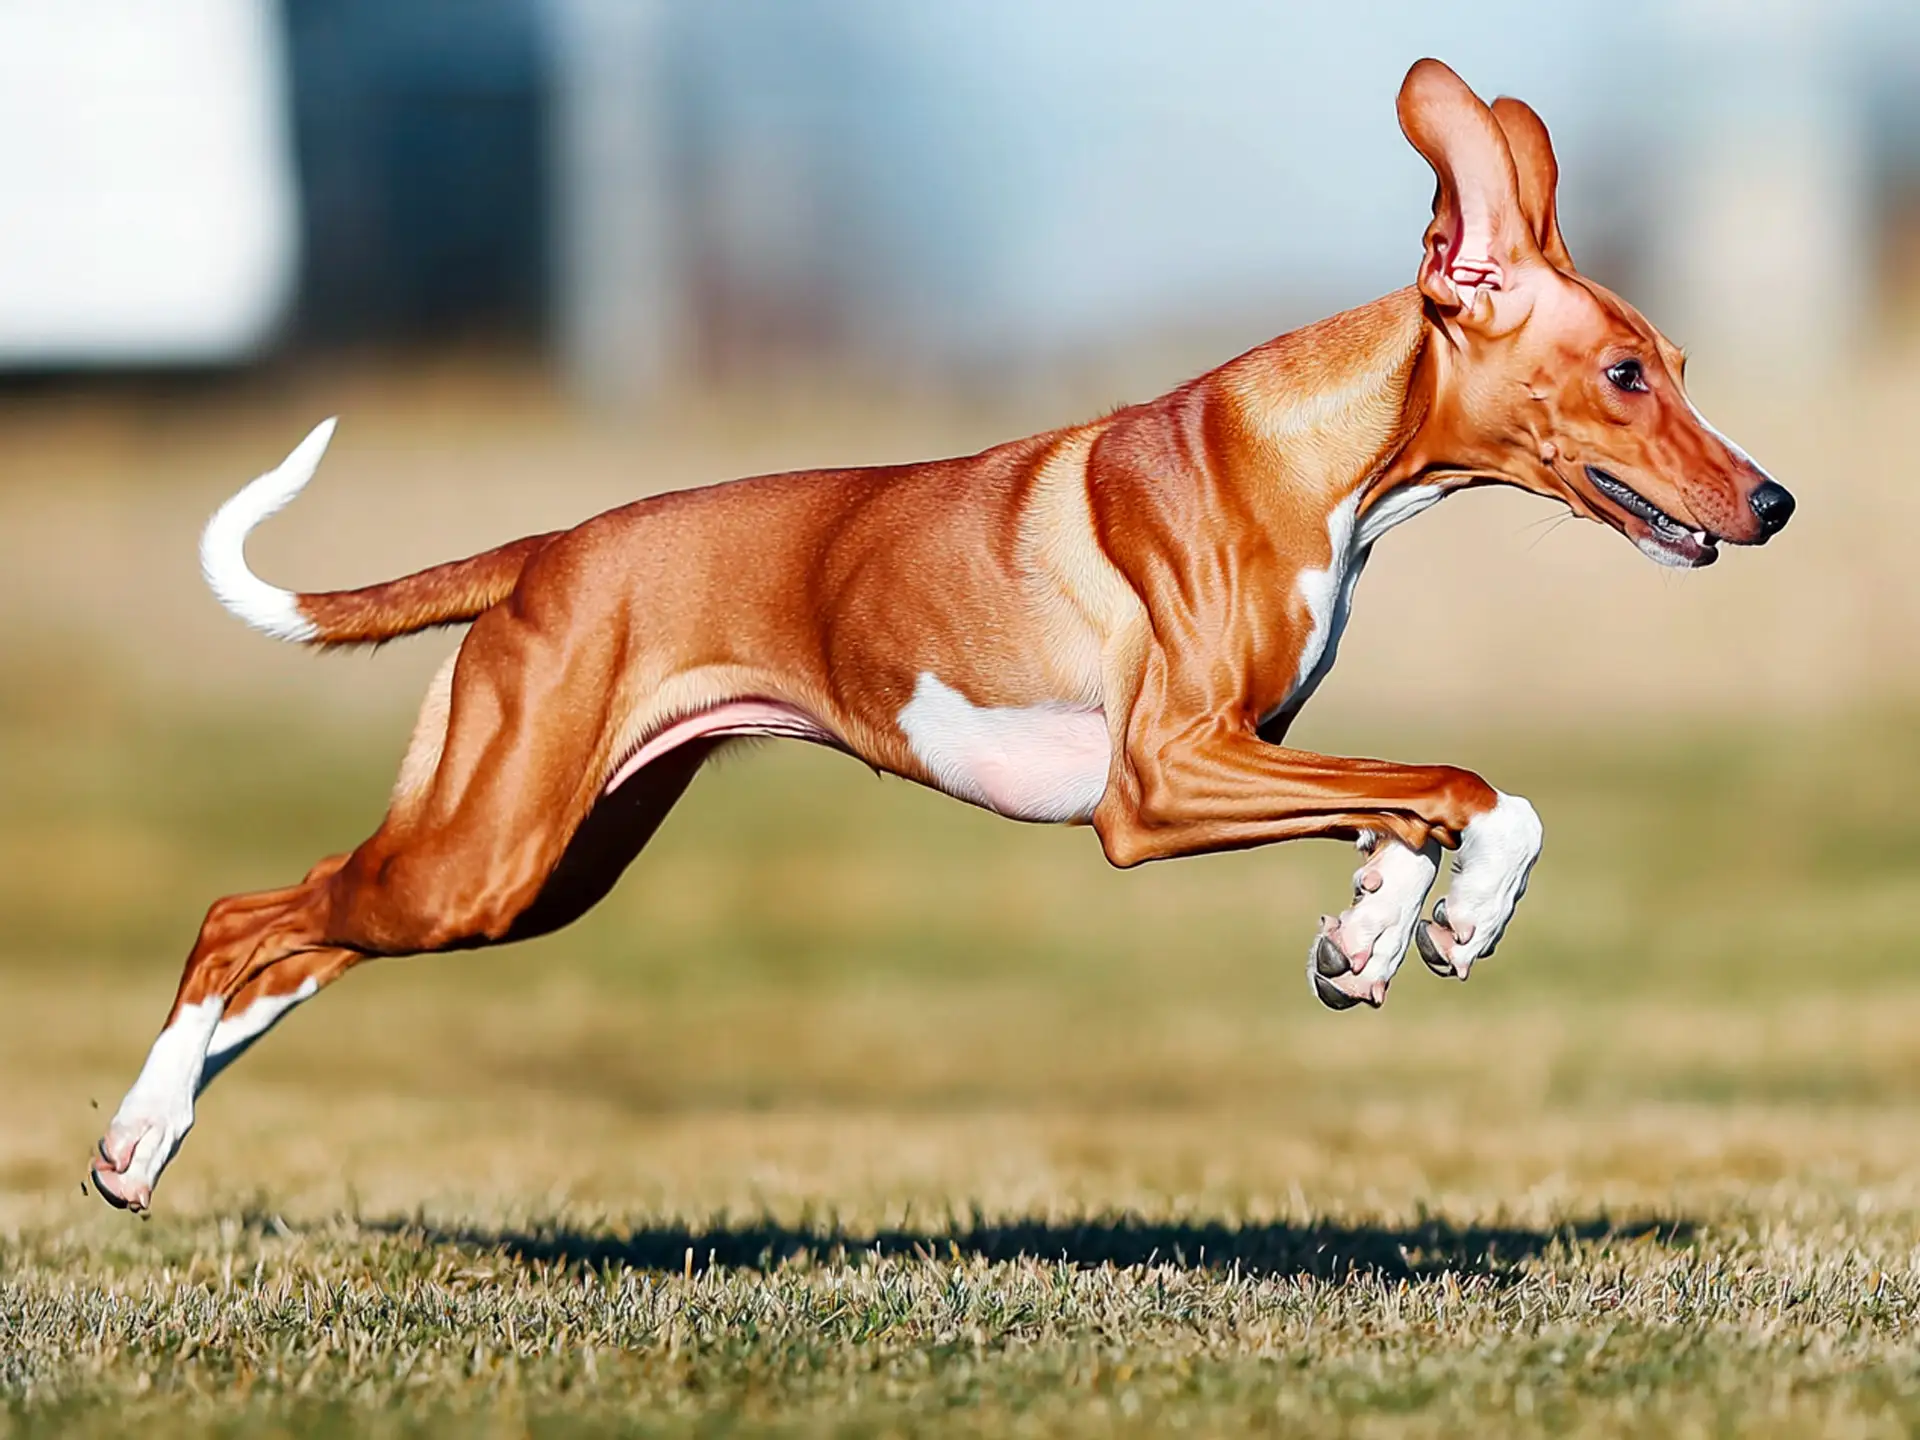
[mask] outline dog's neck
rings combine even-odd
[[[1296,512],[1303,495],[1316,497],[1329,511],[1353,499],[1362,518],[1385,494],[1413,483],[1449,489],[1496,477],[1482,456],[1468,453],[1460,438],[1471,430],[1455,412],[1462,360],[1436,335],[1419,290],[1410,286],[1371,303],[1287,333],[1237,358],[1213,373],[1233,412],[1252,470],[1247,482],[1269,502],[1268,513]]]

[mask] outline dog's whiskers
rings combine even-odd
[[[1545,517],[1524,528],[1537,528],[1544,525],[1527,548],[1529,554],[1562,525],[1573,518],[1569,512],[1556,516]]]

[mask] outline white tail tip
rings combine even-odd
[[[334,433],[338,417],[331,417],[318,424],[278,467],[254,479],[219,508],[203,531],[200,548],[202,576],[224,608],[252,627],[282,640],[302,642],[316,638],[319,629],[300,611],[296,594],[263,581],[248,568],[243,554],[246,537],[260,523],[291,501],[309,483]]]

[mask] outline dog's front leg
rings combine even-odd
[[[1333,1007],[1381,1003],[1412,935],[1431,968],[1463,977],[1502,935],[1540,849],[1541,829],[1531,806],[1464,769],[1327,756],[1262,741],[1244,707],[1216,706],[1201,714],[1162,698],[1193,693],[1168,672],[1176,663],[1159,654],[1150,659],[1128,710],[1111,781],[1092,822],[1110,860],[1117,865],[1315,837],[1363,840],[1369,857],[1356,877],[1357,902],[1338,918],[1322,923],[1307,965],[1316,995]],[[1417,917],[1443,848],[1459,849],[1457,878],[1431,926]]]
[[[1465,830],[1455,861],[1455,875],[1445,898],[1435,906],[1432,922],[1421,921],[1413,932],[1422,959],[1434,973],[1466,980],[1475,962],[1493,953],[1525,891],[1543,841],[1543,827],[1532,805],[1522,797],[1498,792],[1494,808],[1476,818]]]
[[[1346,1009],[1364,1000],[1376,1006],[1384,1001],[1387,988],[1413,940],[1423,906],[1438,871],[1441,846],[1433,839],[1417,850],[1390,836],[1366,832],[1358,838],[1364,861],[1354,876],[1353,903],[1337,916],[1323,916],[1309,955],[1309,974],[1318,997],[1332,1008]]]

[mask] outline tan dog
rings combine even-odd
[[[604,895],[716,747],[739,735],[804,738],[1019,820],[1090,824],[1114,865],[1319,836],[1358,840],[1365,855],[1350,909],[1322,925],[1307,964],[1316,993],[1333,1008],[1380,1002],[1411,941],[1434,971],[1464,977],[1504,933],[1542,842],[1533,807],[1461,769],[1320,756],[1284,745],[1290,723],[1330,668],[1368,550],[1385,530],[1471,484],[1515,484],[1615,528],[1661,564],[1704,566],[1720,541],[1759,544],[1787,522],[1793,499],[1688,404],[1681,354],[1627,303],[1577,274],[1555,220],[1556,165],[1544,125],[1522,102],[1482,103],[1445,65],[1415,64],[1398,95],[1401,127],[1439,177],[1416,286],[1270,342],[1150,403],[960,460],[779,475],[644,500],[558,532],[354,592],[294,595],[255,578],[241,556],[245,535],[308,482],[332,422],[221,509],[202,542],[206,577],[227,608],[272,635],[315,645],[357,644],[469,620],[473,626],[428,693],[384,823],[353,853],[322,860],[299,885],[214,902],[193,948],[165,1027],[100,1145],[92,1176],[103,1197],[139,1211],[188,1130],[197,1091],[285,1012],[366,958],[484,946],[564,926]],[[1457,874],[1430,922],[1419,918],[1443,849],[1457,849]]]

